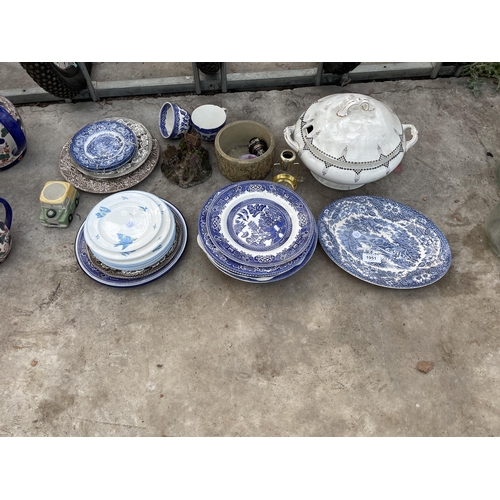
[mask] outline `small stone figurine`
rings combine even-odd
[[[190,133],[186,132],[181,140],[179,144],[179,149],[172,145],[167,146],[167,148],[162,154],[162,159],[161,170],[170,182],[177,184],[181,187],[186,188],[205,182],[212,174],[212,168],[210,164],[209,154],[207,150],[201,146],[201,137],[195,132]]]

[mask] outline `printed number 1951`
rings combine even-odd
[[[363,261],[366,262],[370,262],[381,263],[381,256],[380,254],[370,253],[363,253]]]

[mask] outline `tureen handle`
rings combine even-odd
[[[408,124],[403,124],[402,126],[403,132],[404,135],[406,131],[406,130],[410,129],[412,138],[411,139],[411,140],[405,143],[405,152],[409,149],[417,142],[418,138],[418,132],[416,128],[412,125]]]
[[[343,117],[347,116],[351,107],[355,106],[359,106],[365,111],[371,111],[375,109],[373,105],[368,99],[364,98],[356,98],[347,102],[345,106],[337,112],[338,117]]]
[[[285,128],[284,131],[284,136],[285,140],[290,147],[297,153],[299,152],[300,148],[299,144],[292,139],[292,135],[295,130],[295,124],[294,126],[290,126]]]

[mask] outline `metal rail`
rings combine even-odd
[[[193,74],[181,77],[158,78],[118,81],[93,81],[86,68],[84,63],[78,63],[87,82],[88,88],[72,99],[74,101],[89,100],[97,101],[101,99],[147,95],[194,93],[198,94],[234,91],[252,91],[291,88],[301,86],[318,86],[338,83],[339,76],[323,72],[323,63],[318,63],[317,68],[227,74],[226,63],[221,63],[220,71],[215,75],[200,75],[196,63],[192,63]],[[350,80],[355,82],[412,78],[431,78],[457,76],[460,74],[460,67],[452,66],[445,66],[441,63],[380,63],[378,64],[362,64],[349,73]],[[15,104],[65,101],[37,87],[17,89],[7,89],[0,92],[5,97]]]

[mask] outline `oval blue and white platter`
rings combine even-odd
[[[373,196],[353,196],[334,201],[325,208],[318,218],[319,242],[329,257],[340,267],[357,278],[375,285],[397,289],[410,289],[423,287],[436,282],[445,275],[451,264],[451,250],[447,239],[436,225],[421,213],[408,206],[392,200]]]

